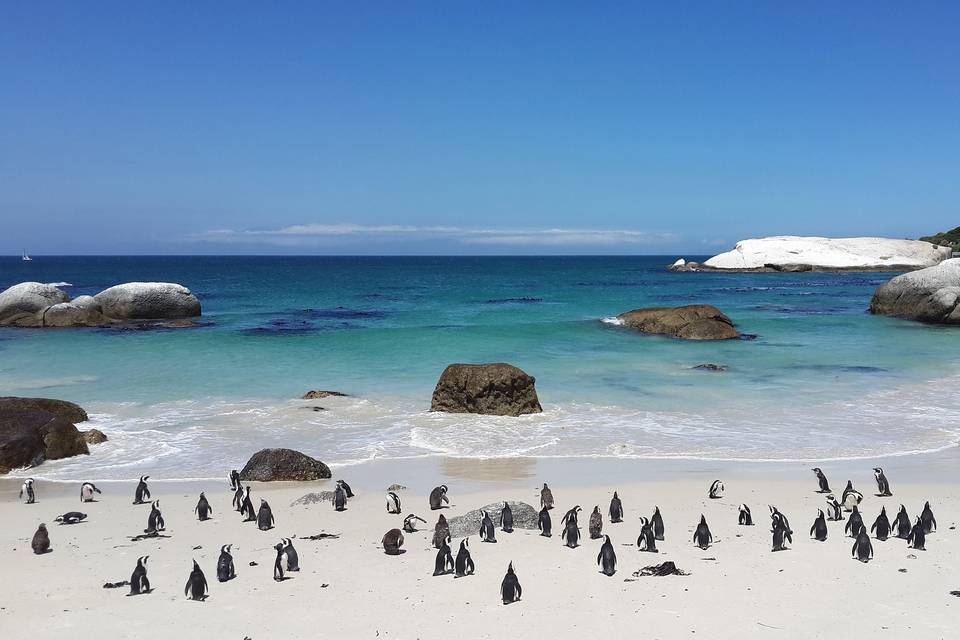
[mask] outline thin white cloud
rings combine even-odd
[[[300,224],[274,229],[258,229],[242,230],[224,229],[210,230],[194,236],[193,240],[230,244],[267,244],[281,246],[302,246],[352,240],[369,240],[393,242],[442,240],[471,245],[543,246],[587,246],[652,245],[677,241],[676,235],[668,233],[654,233],[636,230],[600,229],[566,229],[558,228],[536,229],[481,229],[447,226],[373,225],[340,224]]]

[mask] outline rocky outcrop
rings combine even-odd
[[[881,238],[838,238],[777,236],[765,238],[744,240],[737,243],[733,250],[713,257],[702,263],[677,261],[668,268],[675,271],[797,272],[810,271],[908,271],[933,266],[951,257],[951,248],[938,246],[925,241]]]
[[[75,424],[87,421],[88,416],[85,410],[77,404],[63,400],[44,398],[20,397],[0,397],[0,411],[33,411],[37,410],[47,412]]]
[[[47,460],[53,460],[89,453],[86,443],[81,433],[72,422],[56,414],[36,408],[13,408],[8,406],[0,409],[0,474],[19,468],[36,466]]]
[[[740,337],[731,320],[717,308],[711,305],[688,305],[679,307],[640,308],[618,315],[612,323],[633,330],[649,334],[665,335],[688,340],[726,340]]]
[[[432,397],[431,411],[515,416],[543,412],[535,388],[535,379],[517,367],[503,363],[488,364],[450,364],[439,378]]]
[[[64,327],[173,328],[193,325],[191,319],[201,315],[201,307],[198,299],[185,286],[169,283],[127,283],[108,288],[95,296],[79,296],[73,300],[54,285],[28,282],[18,284],[0,293],[0,326],[37,327]]]
[[[347,394],[335,391],[321,390],[311,390],[304,394],[300,399],[308,400],[321,399],[329,397],[347,397]]]
[[[107,436],[104,433],[97,429],[91,429],[81,432],[87,444],[92,445],[100,444],[108,440]]]
[[[449,518],[448,522],[451,538],[457,538],[478,535],[482,518],[482,511],[486,511],[499,529],[500,517],[503,506],[503,501],[487,505],[481,509],[471,511],[461,516]],[[515,529],[537,530],[538,526],[538,511],[531,505],[521,502],[507,501],[510,507],[513,516]],[[560,525],[555,523],[555,527]]]
[[[892,279],[878,288],[871,301],[870,308],[871,313],[905,318],[929,323],[946,324],[960,324],[960,258],[947,260],[936,266],[900,275]]]
[[[279,448],[281,449],[264,449],[254,454],[240,472],[241,479],[245,481],[306,481],[331,478],[330,469],[323,463],[295,450]]]

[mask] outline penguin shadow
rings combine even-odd
[[[408,552],[406,551],[408,550],[400,548],[402,549],[398,549],[395,551],[391,552],[385,551],[385,554],[393,556],[402,555]]]
[[[57,523],[58,526],[72,526],[84,524],[88,524],[86,520],[82,520],[84,521],[72,522],[62,521]]]
[[[142,595],[150,594],[151,593],[156,589],[152,588],[151,588],[140,592],[136,594],[128,593],[127,592],[126,597],[134,597]]]
[[[290,580],[294,579],[293,578],[293,576],[284,575],[283,577],[276,577],[275,576],[274,581],[278,582],[282,582]]]
[[[508,606],[514,604],[521,601],[518,599],[514,601],[503,602],[504,606]]]
[[[35,555],[44,555],[48,554],[53,553],[54,550],[51,548],[45,550],[38,553],[34,552]]]

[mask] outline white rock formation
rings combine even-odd
[[[931,323],[960,324],[960,258],[947,260],[935,266],[897,276],[879,287],[873,296],[870,309],[872,313],[902,317]]]

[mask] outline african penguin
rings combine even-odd
[[[826,541],[828,532],[825,515],[822,509],[818,509],[818,515],[813,524],[810,530],[810,536],[821,542]]]
[[[232,504],[235,510],[240,513],[243,513],[244,509],[244,504],[245,490],[243,486],[238,481],[236,489],[232,499]]]
[[[80,502],[94,502],[94,494],[100,494],[102,493],[92,482],[85,482],[81,485],[80,494]]]
[[[841,503],[845,511],[850,512],[855,505],[859,505],[863,499],[863,494],[853,488],[852,481],[848,480],[847,485],[842,495]]]
[[[87,519],[87,514],[79,512],[68,512],[55,518],[55,521],[60,523],[61,525],[66,524],[75,524]]]
[[[137,505],[146,503],[150,500],[151,496],[146,480],[150,478],[149,474],[144,476],[141,476],[138,484],[136,488],[133,504]]]
[[[915,524],[913,526],[907,539],[908,545],[910,547],[917,550],[925,550],[925,528],[920,517],[917,517]]]
[[[547,507],[543,507],[538,515],[538,527],[541,536],[548,537],[552,537],[552,525],[550,513]]]
[[[258,510],[256,519],[258,528],[263,531],[266,531],[272,529],[275,521],[272,511],[268,503],[262,498]]]
[[[859,508],[855,505],[853,505],[853,509],[847,522],[844,531],[852,538],[857,538],[861,530],[865,528],[861,513],[859,512]]]
[[[469,537],[461,541],[458,553],[455,560],[455,577],[464,577],[473,574],[476,569],[469,550]]]
[[[873,556],[873,549],[871,541],[865,529],[861,528],[852,547],[852,556],[864,563],[867,563]]]
[[[495,536],[495,531],[493,523],[487,511],[481,511],[482,516],[479,534],[482,542],[495,543],[497,542]]]
[[[772,505],[768,505],[769,507],[772,520],[780,522],[787,533],[792,535],[793,531],[789,524],[787,517],[779,511],[776,507]]]
[[[338,483],[334,491],[333,497],[331,501],[336,511],[341,512],[346,510],[347,496],[345,489]]]
[[[664,523],[658,506],[655,506],[655,510],[650,520],[653,532],[656,540],[660,541],[664,541]]]
[[[929,500],[925,504],[920,516],[920,519],[923,525],[924,533],[928,534],[936,531],[937,527],[937,523],[930,505]]]
[[[425,520],[414,514],[409,514],[404,518],[403,528],[404,532],[409,533],[413,533],[417,531],[416,524],[417,521],[427,524]]]
[[[198,563],[194,559],[193,564],[193,568],[186,583],[184,592],[186,596],[195,601],[202,601],[206,599],[207,595],[208,587],[206,579]]]
[[[895,534],[897,538],[906,539],[909,537],[912,528],[910,519],[904,505],[900,504],[900,509],[894,521]]]
[[[792,533],[785,517],[778,511],[771,506],[771,514],[772,552],[787,550],[785,542],[792,544]]]
[[[609,535],[604,535],[605,539],[597,558],[597,562],[601,567],[601,572],[608,576],[613,576],[616,571],[616,556],[613,544],[610,539]]]
[[[249,484],[242,490],[244,491],[241,503],[240,513],[245,516],[244,519],[245,522],[257,521],[257,516],[255,512],[250,494],[251,490]]]
[[[725,490],[725,487],[722,481],[718,480],[714,480],[709,489],[708,496],[712,499],[718,499],[722,497]]]
[[[439,549],[443,543],[450,535],[449,527],[446,519],[444,515],[440,514],[434,530],[433,538],[432,540],[434,548]]]
[[[151,511],[148,517],[148,523],[144,533],[153,534],[165,529],[165,522],[159,506],[159,500],[152,502]]]
[[[198,502],[195,508],[195,513],[197,513],[199,521],[205,521],[209,519],[212,510],[206,497],[203,491],[202,493],[201,491]]]
[[[564,526],[563,537],[564,544],[569,548],[575,548],[579,546],[581,536],[578,521],[577,513],[581,508],[578,505],[566,513],[562,521]]]
[[[890,489],[889,483],[881,467],[877,467],[873,469],[878,488],[877,496],[882,497],[888,497],[893,495]]]
[[[826,495],[826,500],[828,508],[828,519],[832,521],[839,521],[844,520],[841,505],[832,494],[827,496]]]
[[[388,492],[386,496],[386,508],[388,513],[393,514],[397,514],[401,513],[401,502],[399,497],[396,493],[392,492]]]
[[[283,557],[284,553],[284,546],[283,541],[274,545],[274,548],[277,552],[273,569],[273,579],[278,582],[284,581]]]
[[[403,532],[399,529],[391,529],[382,537],[382,543],[384,550],[387,555],[400,555],[402,546],[404,541]],[[441,540],[441,546],[446,543],[446,536],[442,542]]]
[[[753,524],[752,515],[749,507],[745,504],[741,504],[739,507],[739,512],[738,521],[739,525],[746,526],[752,526]]]
[[[598,539],[602,537],[602,517],[599,506],[596,506],[590,517],[588,529],[591,539]]]
[[[610,503],[609,509],[610,523],[621,523],[623,519],[623,509],[621,500],[618,496],[618,494],[615,490]]]
[[[500,522],[501,528],[504,533],[512,533],[514,529],[514,522],[512,510],[507,501],[504,501],[500,516]]]
[[[712,535],[710,531],[704,515],[701,515],[701,519],[695,530],[693,537],[693,542],[702,549],[706,550],[713,541]]]
[[[337,480],[337,486],[342,487],[346,494],[346,498],[351,498],[356,497],[350,486],[347,482],[341,479],[342,480]]]
[[[147,563],[149,556],[144,556],[139,558],[130,579],[130,590],[129,595],[136,595],[145,594],[150,592],[150,584],[147,575]]]
[[[545,482],[542,488],[540,494],[541,509],[546,509],[548,510],[554,508],[554,498],[551,490]]]
[[[286,559],[287,571],[292,572],[300,572],[298,553],[292,544],[291,538],[282,538],[280,542],[284,543],[283,549],[283,553]]]
[[[437,510],[442,508],[444,504],[449,504],[449,500],[447,494],[448,488],[445,484],[434,488],[431,492],[429,498],[429,502],[431,510]]]
[[[31,542],[31,547],[34,553],[38,555],[48,553],[50,550],[50,541],[48,532],[45,524],[41,523],[34,535]]]
[[[235,469],[230,472],[230,487],[232,491],[236,492],[241,488],[240,477],[239,472]]]
[[[26,494],[26,504],[35,504],[34,480],[33,478],[27,478],[22,484],[19,496],[19,499],[23,499]]]
[[[870,532],[875,534],[875,536],[878,540],[885,541],[890,535],[892,528],[886,512],[885,506],[883,506],[880,513],[870,528]]]
[[[232,544],[222,545],[217,564],[217,577],[219,582],[225,582],[231,580],[236,576],[233,558],[231,552]]]
[[[502,600],[504,605],[510,604],[521,599],[522,589],[513,568],[512,562],[510,562],[506,573],[501,585],[501,592]]]
[[[817,491],[820,493],[830,493],[831,491],[828,480],[820,468],[813,468],[812,470],[815,474],[818,481],[819,490]]]
[[[454,569],[454,562],[449,545],[450,540],[449,536],[444,542],[438,551],[436,556],[433,576],[438,576],[450,574]]]
[[[640,534],[637,540],[637,545],[640,551],[644,551],[653,553],[657,553],[655,534],[654,534],[651,521],[644,517],[640,517],[641,527]]]

